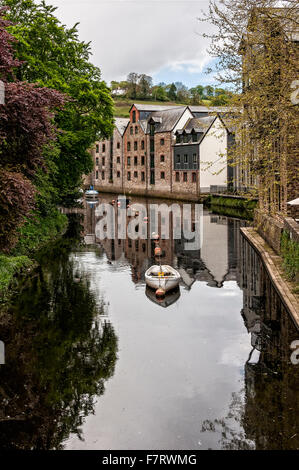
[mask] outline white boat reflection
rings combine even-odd
[[[154,290],[148,287],[146,287],[146,292],[145,290],[146,295],[150,301],[151,300],[154,303],[164,308],[166,308],[175,303],[180,297],[180,288],[178,287],[165,295],[163,298],[158,298],[156,295]]]

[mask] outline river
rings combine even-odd
[[[274,289],[257,255],[240,233],[240,227],[247,222],[236,217],[223,216],[204,209],[202,216],[203,245],[199,248],[186,250],[185,240],[160,240],[164,264],[169,264],[179,270],[181,277],[179,289],[169,294],[161,302],[144,284],[144,271],[155,262],[153,240],[123,240],[117,238],[100,242],[96,237],[98,220],[95,207],[86,204],[81,228],[77,216],[70,216],[70,230],[63,239],[43,250],[38,257],[40,265],[33,277],[23,282],[19,293],[0,316],[0,339],[5,343],[5,365],[0,365],[0,449],[21,449],[294,449],[299,449],[299,381],[298,366],[291,359],[291,343],[299,338],[299,334]],[[78,236],[83,229],[86,243],[78,244]],[[147,205],[158,201],[137,200]],[[107,195],[104,202],[110,202],[112,197]]]

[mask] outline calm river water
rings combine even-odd
[[[299,335],[272,286],[254,251],[241,235],[239,229],[246,223],[235,217],[227,217],[203,210],[203,244],[201,249],[185,250],[184,240],[162,240],[163,262],[178,268],[182,279],[178,290],[170,294],[160,303],[145,285],[144,273],[155,261],[153,255],[154,245],[151,240],[107,240],[101,243],[94,236],[98,222],[94,207],[87,206],[83,222],[86,245],[78,245],[76,238],[80,230],[76,216],[70,216],[70,229],[65,238],[39,254],[40,267],[32,278],[23,283],[21,292],[0,316],[0,338],[5,344],[6,365],[0,365],[0,448],[47,449],[299,449],[299,366],[292,364],[290,345]]]

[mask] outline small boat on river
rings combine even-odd
[[[162,289],[166,292],[170,291],[178,286],[181,278],[179,273],[172,267],[168,265],[153,265],[146,271],[145,276],[145,281],[147,285],[153,289]]]

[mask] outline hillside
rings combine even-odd
[[[186,104],[182,103],[167,101],[148,101],[127,99],[123,98],[124,99],[114,99],[114,115],[115,117],[119,117],[128,118],[129,116],[129,111],[133,103],[149,104],[153,105],[166,106],[186,106]],[[207,100],[204,100],[203,103],[204,104],[208,106],[211,103]]]

